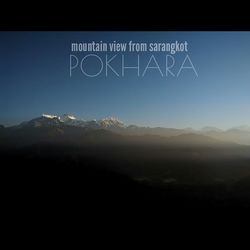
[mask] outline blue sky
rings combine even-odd
[[[250,125],[250,32],[0,32],[0,124],[10,125],[39,116],[43,113],[59,114],[70,113],[85,119],[98,119],[108,116],[115,116],[129,124],[183,128],[187,127],[200,128],[204,126],[215,126],[223,129],[241,125]],[[98,41],[109,42],[130,42],[163,42],[188,41],[188,53],[198,73],[198,77],[190,71],[185,69],[179,77],[162,77],[157,70],[151,70],[143,77],[138,77],[132,70],[122,78],[111,74],[107,77],[103,74],[97,77],[91,78],[84,76],[78,68],[70,78],[69,71],[69,62],[71,42],[85,42]],[[152,52],[141,52],[140,58],[143,71]],[[164,70],[164,57],[167,52],[157,52],[153,54],[158,60],[160,67]],[[178,71],[186,53],[175,54],[176,66],[173,70]],[[137,53],[123,53],[129,63],[134,63]],[[81,58],[90,53],[88,51],[76,54]],[[97,53],[99,57],[104,57],[106,53]],[[122,53],[117,53],[119,59]],[[118,61],[116,67],[120,67]]]

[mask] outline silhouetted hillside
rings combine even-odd
[[[65,207],[83,209],[94,206],[99,208],[119,206],[126,207],[141,206],[154,206],[165,207],[165,212],[169,209],[179,209],[197,207],[235,207],[250,206],[248,183],[250,174],[248,161],[236,158],[232,161],[224,159],[215,160],[180,159],[179,155],[187,153],[182,151],[169,151],[164,148],[149,147],[145,149],[136,147],[82,147],[55,145],[37,145],[9,151],[1,151],[1,174],[4,178],[5,187],[10,197],[21,204],[25,203],[40,204],[41,209],[47,206]]]
[[[80,207],[95,203],[99,206],[111,206],[119,204],[130,206],[141,205],[154,205],[168,209],[182,207],[246,207],[250,205],[248,182],[250,174],[250,147],[221,141],[199,134],[189,133],[168,137],[156,135],[121,135],[108,130],[86,127],[72,126],[56,121],[52,117],[48,126],[47,120],[34,121],[30,124],[0,129],[0,154],[2,175],[7,183],[9,195],[20,201],[33,201],[45,204],[69,204]]]

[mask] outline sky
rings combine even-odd
[[[8,126],[37,117],[44,113],[59,115],[69,113],[83,119],[99,119],[109,116],[117,117],[125,123],[145,126],[185,128],[190,127],[197,129],[207,126],[213,126],[224,129],[242,125],[250,125],[250,32],[0,32],[0,123]],[[188,52],[181,52],[174,54],[175,64],[172,69],[176,76],[167,75],[161,75],[157,69],[149,69],[144,76],[137,76],[136,70],[126,70],[123,78],[111,72],[105,77],[105,69],[97,77],[88,77],[83,74],[79,65],[73,70],[70,77],[70,55],[76,55],[80,62],[87,54],[95,54],[105,62],[105,56],[111,57],[117,55],[112,64],[115,69],[121,70],[121,59],[123,54],[126,65],[135,65],[139,54],[140,62],[140,72],[143,72],[153,54],[164,74],[166,56],[170,52],[80,52],[76,53],[71,51],[71,44],[75,42],[80,43],[87,43],[93,41],[110,43],[114,41],[124,43],[131,41],[138,43],[145,43],[188,42]],[[100,69],[100,63],[96,57],[90,57],[84,66],[85,71],[94,74]],[[198,78],[191,69],[184,69],[177,78],[176,74],[180,68],[187,54],[197,72]],[[150,66],[156,66],[152,60]]]

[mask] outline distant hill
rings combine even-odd
[[[223,142],[225,141],[218,140],[208,136],[200,135],[192,133],[187,133],[189,134],[184,134],[176,136],[171,137],[167,139],[168,142],[174,145],[191,146],[217,146],[236,145],[235,143]]]
[[[88,144],[105,143],[109,144],[117,138],[122,137],[109,131],[101,129],[91,129],[79,127],[75,127],[64,125],[57,127],[45,127],[41,126],[35,127],[17,127],[7,128],[3,130],[4,132],[0,133],[0,145],[12,145],[19,146],[35,144],[43,143],[64,144],[75,144],[79,145]]]
[[[240,144],[246,145],[250,145],[250,131],[238,129],[228,129],[230,130],[222,131],[209,131],[203,134],[212,137],[216,139],[225,141],[234,142]]]
[[[2,133],[0,133],[0,145],[19,146],[46,143],[76,145],[140,145],[147,146],[156,145],[176,147],[185,146],[193,147],[196,146],[200,147],[209,146],[217,147],[222,146],[231,145],[231,143],[226,143],[222,141],[214,139],[208,136],[200,135],[192,133],[184,134],[168,137],[150,134],[146,135],[124,135],[110,131],[110,130],[85,127],[70,126],[53,119],[49,124],[43,124],[44,120],[33,120],[23,125],[4,129]]]

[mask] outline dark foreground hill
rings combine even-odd
[[[4,187],[9,199],[16,202],[18,206],[29,203],[39,204],[43,207],[55,205],[83,208],[94,205],[96,207],[115,206],[122,205],[122,207],[147,206],[156,206],[167,209],[202,207],[206,208],[231,207],[250,207],[250,199],[249,179],[250,173],[250,148],[220,141],[202,135],[186,134],[167,138],[156,136],[123,136],[104,130],[93,130],[64,126],[59,127],[15,128],[2,129],[0,136],[1,175],[5,183]]]

